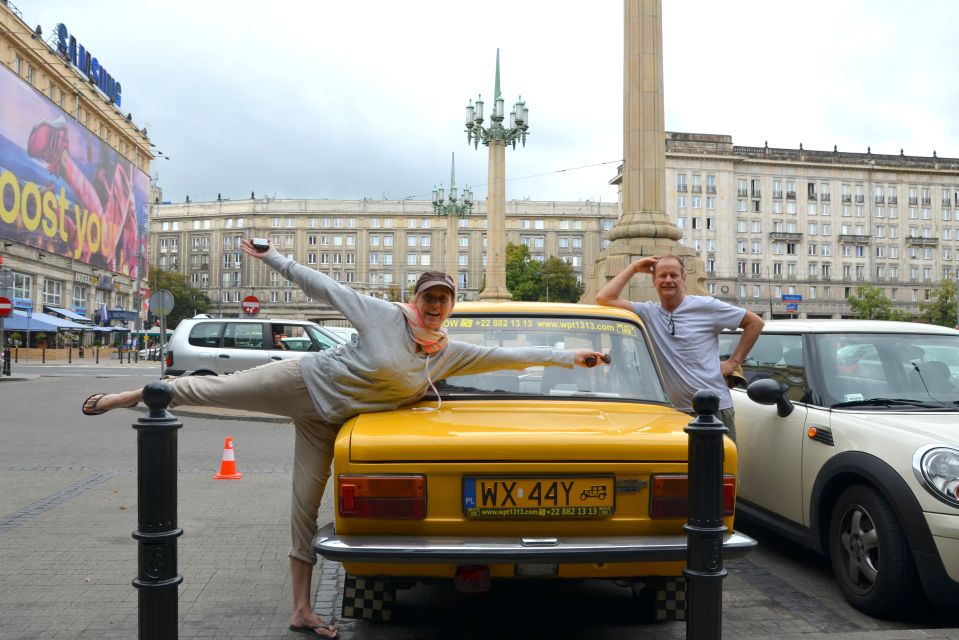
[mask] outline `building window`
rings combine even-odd
[[[48,279],[44,279],[44,283],[42,295],[42,300],[44,305],[48,305],[61,306],[62,288],[62,282],[60,281]]]

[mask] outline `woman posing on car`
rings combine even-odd
[[[399,304],[363,295],[310,268],[282,256],[270,246],[260,251],[248,240],[242,240],[242,250],[298,284],[305,293],[334,307],[359,330],[358,342],[315,353],[298,360],[283,360],[226,376],[195,376],[171,379],[174,405],[212,406],[264,412],[291,417],[295,427],[291,528],[292,532],[291,564],[293,603],[290,630],[328,638],[339,637],[335,628],[325,625],[311,605],[310,594],[312,571],[316,558],[312,545],[321,498],[331,470],[334,440],[340,425],[360,413],[391,410],[421,400],[435,381],[451,376],[534,366],[595,366],[604,354],[588,350],[566,351],[538,348],[486,347],[448,340],[443,326],[455,303],[455,287],[449,275],[434,271],[423,273],[415,285],[413,303]],[[112,394],[93,394],[84,402],[83,413],[96,416],[117,407],[132,407],[142,400],[142,389]]]

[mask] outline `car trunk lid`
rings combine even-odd
[[[529,402],[513,401],[461,401],[444,403],[441,409],[426,412],[407,409],[358,416],[350,425],[350,459],[354,462],[406,462],[411,461],[448,462],[509,460],[514,461],[660,461],[685,462],[686,435],[683,430],[691,418],[668,407],[647,404],[611,402],[598,406],[594,399],[588,402],[570,401]],[[676,451],[683,451],[683,460],[676,460]]]

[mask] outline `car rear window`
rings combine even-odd
[[[189,345],[211,348],[219,347],[220,336],[224,323],[220,322],[203,322],[195,324],[191,329],[188,339]]]
[[[520,370],[506,370],[477,375],[453,376],[438,385],[441,395],[478,394],[514,394],[563,398],[604,398],[663,403],[668,402],[644,334],[637,324],[623,320],[594,317],[522,316],[456,316],[447,319],[446,325],[451,339],[487,346],[550,348],[570,350],[589,349],[610,354],[612,364],[589,369],[535,366]]]

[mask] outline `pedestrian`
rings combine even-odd
[[[444,323],[455,304],[455,286],[449,275],[431,270],[421,275],[415,284],[413,302],[405,304],[393,303],[359,293],[316,271],[279,254],[272,246],[258,251],[249,240],[242,240],[242,250],[249,256],[262,260],[282,276],[298,284],[307,295],[337,309],[359,332],[358,342],[310,354],[299,360],[284,360],[225,376],[190,376],[170,380],[173,392],[172,405],[195,405],[259,411],[292,417],[295,428],[290,560],[293,596],[290,630],[328,638],[339,637],[335,628],[325,624],[313,609],[310,599],[311,577],[316,558],[312,545],[321,497],[330,474],[335,436],[342,423],[361,413],[391,410],[420,400],[431,387],[438,397],[433,381],[453,376],[532,366],[596,366],[604,354],[585,349],[569,351],[551,349],[487,347],[447,339]],[[142,398],[142,389],[118,393],[92,395],[84,402],[83,413],[95,416],[115,408],[135,406]]]
[[[729,430],[729,437],[735,441],[735,428],[733,402],[725,377],[734,375],[756,341],[764,325],[763,320],[756,314],[709,296],[690,295],[686,293],[686,275],[683,260],[676,255],[666,254],[642,258],[633,262],[604,286],[597,295],[596,302],[602,305],[619,307],[635,313],[642,319],[650,335],[662,371],[667,394],[675,408],[693,416],[692,399],[696,392],[703,389],[713,390],[720,398],[717,417]],[[649,273],[660,301],[632,302],[621,297],[621,292],[636,273]],[[720,361],[718,333],[736,328],[743,330],[736,348],[727,360]]]

